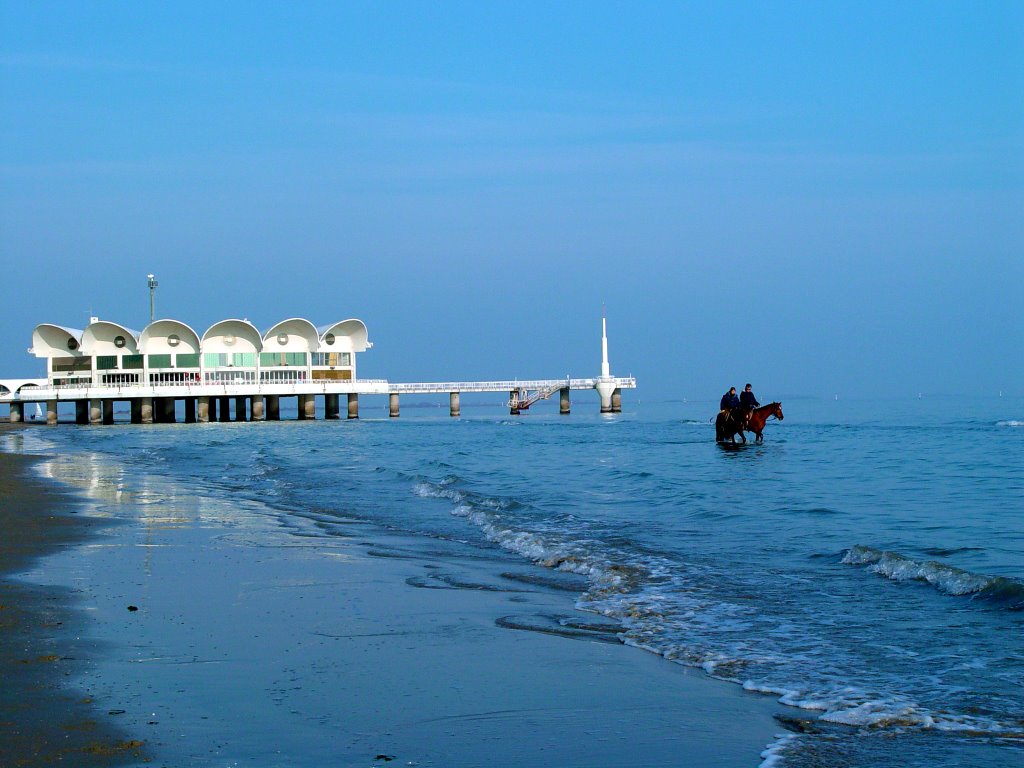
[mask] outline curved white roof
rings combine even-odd
[[[82,355],[80,348],[83,331],[79,329],[73,329],[46,323],[38,325],[34,330],[32,338],[32,353],[37,357],[78,356]]]
[[[138,332],[110,321],[98,320],[89,324],[82,334],[81,345],[82,353],[88,355],[109,355],[122,353],[133,354],[138,354]]]
[[[360,320],[352,318],[329,325],[322,326],[317,330],[320,332],[321,350],[326,351],[344,351],[361,352],[372,346],[368,341],[368,333],[366,325]],[[330,343],[329,335],[334,337],[334,344]]]
[[[201,348],[199,335],[191,327],[184,323],[173,319],[161,319],[149,324],[143,331],[139,340],[140,351],[145,354],[176,354],[199,353]]]
[[[202,335],[201,346],[203,352],[225,353],[244,352],[262,352],[262,337],[254,325],[247,320],[229,319],[214,324]]]
[[[301,318],[292,318],[279,322],[267,331],[263,338],[263,352],[314,352],[318,350],[320,340],[316,327],[308,320]]]
[[[94,320],[83,331],[43,322],[34,329],[31,353],[40,358],[127,354],[228,353],[291,352],[362,352],[371,347],[365,322],[352,318],[318,327],[305,318],[294,317],[278,322],[263,335],[250,321],[243,319],[225,319],[214,324],[201,336],[186,323],[168,318],[157,320],[149,324],[141,333],[111,321]]]

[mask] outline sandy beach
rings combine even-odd
[[[43,587],[11,576],[26,569],[40,558],[87,539],[100,522],[95,518],[77,514],[79,503],[61,487],[41,481],[31,469],[38,459],[0,452],[0,642],[0,667],[3,683],[0,687],[0,766],[70,765],[122,765],[136,762],[142,754],[141,745],[103,715],[100,705],[70,682],[81,672],[82,664],[100,649],[80,636],[87,619],[82,615],[82,606],[71,590],[54,586]],[[2,424],[3,431],[20,428]]]
[[[622,766],[757,766],[761,751],[780,734],[776,704],[619,642],[609,621],[574,609],[579,577],[536,567],[507,552],[391,532],[361,522],[301,512],[273,513],[253,502],[228,504],[155,480],[133,495],[118,491],[117,468],[61,455],[42,461],[41,474],[59,476],[85,498],[74,515],[75,499],[31,475],[27,458],[0,454],[4,483],[3,528],[22,532],[2,547],[5,573],[4,592],[3,668],[17,670],[3,694],[3,765],[79,764],[219,765]],[[101,755],[87,751],[99,743],[109,746]]]

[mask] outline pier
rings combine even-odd
[[[0,381],[0,387],[8,391],[0,395],[0,403],[8,403],[10,422],[30,421],[33,407],[38,403],[47,424],[56,424],[58,403],[74,403],[77,424],[113,424],[115,404],[128,405],[131,422],[141,424],[178,422],[178,411],[183,410],[185,423],[280,420],[282,399],[294,398],[298,420],[315,419],[318,411],[327,419],[358,419],[360,396],[387,396],[389,417],[400,417],[400,395],[449,394],[449,414],[455,418],[461,416],[461,394],[497,392],[507,394],[510,413],[517,416],[538,400],[558,395],[560,414],[570,414],[570,390],[597,390],[610,387],[607,399],[600,399],[601,413],[621,412],[621,390],[636,388],[635,377],[604,380],[598,378],[516,381],[475,381],[420,383],[392,383],[385,380],[355,380],[344,384],[236,385],[171,384],[157,387],[93,386],[88,387],[48,386],[45,380]]]
[[[363,379],[356,377],[356,355],[372,347],[362,320],[351,319],[318,328],[300,317],[280,322],[262,335],[246,320],[227,320],[216,323],[201,337],[186,324],[173,320],[154,320],[141,334],[112,322],[92,318],[84,332],[44,323],[35,329],[30,353],[47,360],[47,378],[0,380],[0,402],[8,405],[10,422],[44,419],[47,424],[57,424],[59,403],[74,403],[76,424],[114,424],[115,403],[128,404],[131,424],[176,423],[181,402],[184,423],[281,420],[281,400],[294,398],[297,420],[315,419],[319,411],[328,419],[358,419],[360,396],[387,396],[389,417],[399,418],[401,395],[448,394],[450,416],[460,417],[462,393],[506,393],[510,415],[518,415],[539,401],[558,396],[560,414],[571,413],[571,390],[596,390],[601,414],[621,412],[621,390],[636,388],[634,377],[612,377],[608,361],[606,321],[602,318],[602,375],[592,378],[394,383],[384,379]]]

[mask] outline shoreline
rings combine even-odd
[[[575,610],[573,577],[538,566],[510,553],[388,531],[358,520],[270,510],[251,503],[188,494],[161,478],[146,478],[146,508],[128,492],[116,504],[102,486],[112,467],[66,456],[53,459],[51,470],[114,518],[83,548],[64,541],[28,577],[54,585],[75,584],[90,613],[83,635],[100,651],[78,675],[78,684],[123,711],[116,720],[163,765],[222,765],[226,759],[260,765],[373,765],[392,759],[421,766],[502,765],[618,766],[628,764],[754,766],[784,728],[772,716],[783,709],[773,701],[620,643],[602,617]]]
[[[98,650],[80,638],[85,621],[78,597],[72,589],[38,585],[17,577],[43,558],[86,541],[103,522],[75,514],[80,503],[66,490],[37,476],[33,469],[39,458],[0,451],[0,588],[0,668],[5,683],[0,687],[0,764],[7,766],[43,766],[68,761],[84,766],[126,765],[137,760],[142,745],[118,728],[104,723],[103,711],[88,694],[66,683],[76,676]],[[5,424],[2,432],[22,428]]]

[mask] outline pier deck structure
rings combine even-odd
[[[258,383],[210,383],[170,382],[152,386],[106,384],[85,386],[51,385],[44,379],[0,380],[0,403],[8,403],[11,423],[29,419],[27,408],[39,402],[44,408],[47,423],[56,425],[58,403],[75,402],[77,424],[113,424],[115,402],[129,402],[132,423],[163,423],[176,421],[176,402],[183,401],[185,422],[280,420],[281,398],[296,397],[298,419],[315,419],[317,399],[321,398],[326,419],[342,419],[341,397],[346,396],[345,418],[358,418],[359,395],[387,395],[389,399],[389,416],[399,417],[400,395],[449,394],[450,416],[461,416],[461,393],[507,392],[510,413],[519,414],[537,400],[559,394],[560,414],[570,413],[570,390],[598,390],[602,413],[621,412],[621,390],[636,388],[634,377],[598,377],[531,380],[466,381],[395,383],[380,379],[359,379],[342,382],[328,381],[307,381],[282,384]]]
[[[602,414],[621,412],[621,390],[637,386],[634,377],[611,377],[608,362],[606,324],[602,318],[602,374],[595,378],[407,383],[357,377],[356,356],[371,347],[363,321],[352,318],[319,328],[303,318],[286,319],[262,334],[246,319],[218,321],[201,336],[183,322],[167,319],[153,321],[142,333],[93,317],[84,332],[46,323],[36,326],[30,353],[47,361],[46,379],[0,380],[0,403],[8,403],[10,422],[41,418],[44,403],[46,423],[57,424],[59,402],[74,402],[77,424],[113,424],[115,402],[129,402],[132,423],[176,422],[178,401],[182,401],[185,422],[280,420],[281,398],[295,397],[298,419],[315,419],[317,398],[323,398],[323,413],[327,419],[342,419],[341,398],[346,397],[346,418],[358,418],[359,395],[388,395],[390,416],[398,417],[401,394],[449,393],[451,416],[460,416],[462,392],[508,392],[510,414],[519,414],[536,402],[559,393],[561,414],[570,412],[570,390],[597,390]],[[25,405],[40,404],[32,414],[25,413]]]

